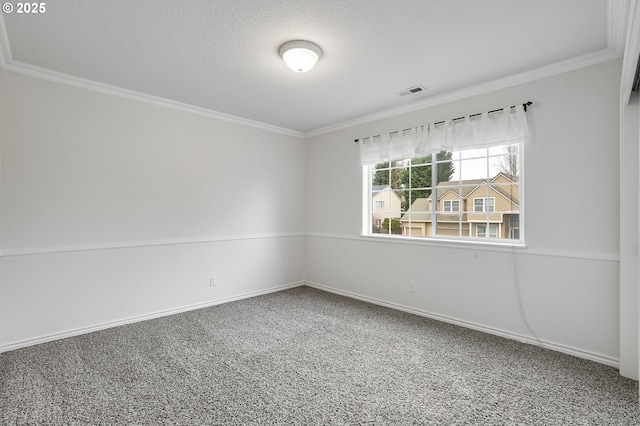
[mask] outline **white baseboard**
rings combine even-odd
[[[517,341],[538,346],[585,359],[593,361],[619,369],[619,360],[614,358],[568,346],[559,344],[542,339],[538,340],[529,336],[495,328],[476,323],[405,306],[400,304],[385,301],[338,289],[324,285],[306,281],[305,285],[317,289],[364,301],[370,303],[402,311],[475,330]]]
[[[0,353],[61,339],[119,326],[194,310],[281,291],[305,285],[310,287],[355,299],[433,319],[472,329],[525,343],[531,344],[614,367],[619,369],[619,360],[614,358],[544,340],[539,341],[528,336],[483,325],[406,306],[369,297],[320,284],[306,281],[302,281],[274,287],[264,290],[255,291],[197,304],[190,305],[93,325],[40,336],[10,343],[0,346]]]
[[[164,310],[142,315],[135,316],[119,320],[111,321],[93,325],[40,336],[10,343],[4,345],[0,345],[0,353],[48,342],[93,332],[119,326],[143,321],[176,314],[240,300],[263,295],[277,292],[305,285],[305,282],[300,281],[270,288],[269,289],[250,292],[211,301]]]

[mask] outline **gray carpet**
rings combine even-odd
[[[88,334],[0,354],[0,421],[1,425],[28,424],[66,425],[101,424],[322,425],[635,425],[639,423],[638,383],[621,377],[614,368],[536,347],[303,287],[282,292]]]

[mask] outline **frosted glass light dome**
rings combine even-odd
[[[296,72],[306,72],[312,69],[321,57],[322,53],[320,47],[311,42],[298,40],[288,42],[282,45],[279,50],[279,54],[290,69]]]

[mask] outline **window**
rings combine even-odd
[[[474,198],[474,212],[495,212],[495,198]]]
[[[376,201],[376,208],[379,209],[383,209],[384,207],[384,201]]]
[[[519,234],[520,236],[519,229],[519,214],[509,215],[509,238],[514,239],[519,239]]]
[[[497,238],[498,236],[498,225],[496,224],[489,224],[489,233],[487,236],[487,225],[483,224],[479,224],[478,226],[477,224],[477,237],[485,238],[486,237],[493,238]]]
[[[459,200],[444,200],[444,206],[443,210],[446,212],[459,212],[460,204]]]
[[[523,194],[520,184],[522,177],[521,159],[522,144],[515,144],[455,151],[442,151],[436,154],[363,166],[365,183],[369,189],[369,199],[364,216],[370,225],[365,228],[378,235],[398,235],[409,238],[449,239],[475,241],[483,239],[499,239],[514,243],[521,243],[523,225],[520,209]],[[386,191],[384,212],[380,212],[381,206],[378,202],[381,187]],[[386,215],[380,221],[381,213]]]

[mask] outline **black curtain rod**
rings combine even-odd
[[[527,107],[533,104],[530,100],[522,104],[525,112],[527,111]],[[505,109],[503,108],[493,110],[489,111],[488,110],[488,114],[496,112],[502,111]],[[482,113],[478,113],[474,114],[468,116],[473,117],[482,115]],[[460,117],[450,120],[452,121],[464,119],[466,117]],[[434,125],[442,124],[446,122],[443,120],[444,121],[435,122]],[[355,139],[354,142],[357,143],[362,139]],[[399,131],[393,131],[395,132],[390,132],[390,134],[397,133],[401,132]],[[405,129],[401,131],[403,132],[411,129]],[[372,137],[380,136],[381,135],[376,135]],[[513,108],[516,106],[512,106],[509,108]]]

